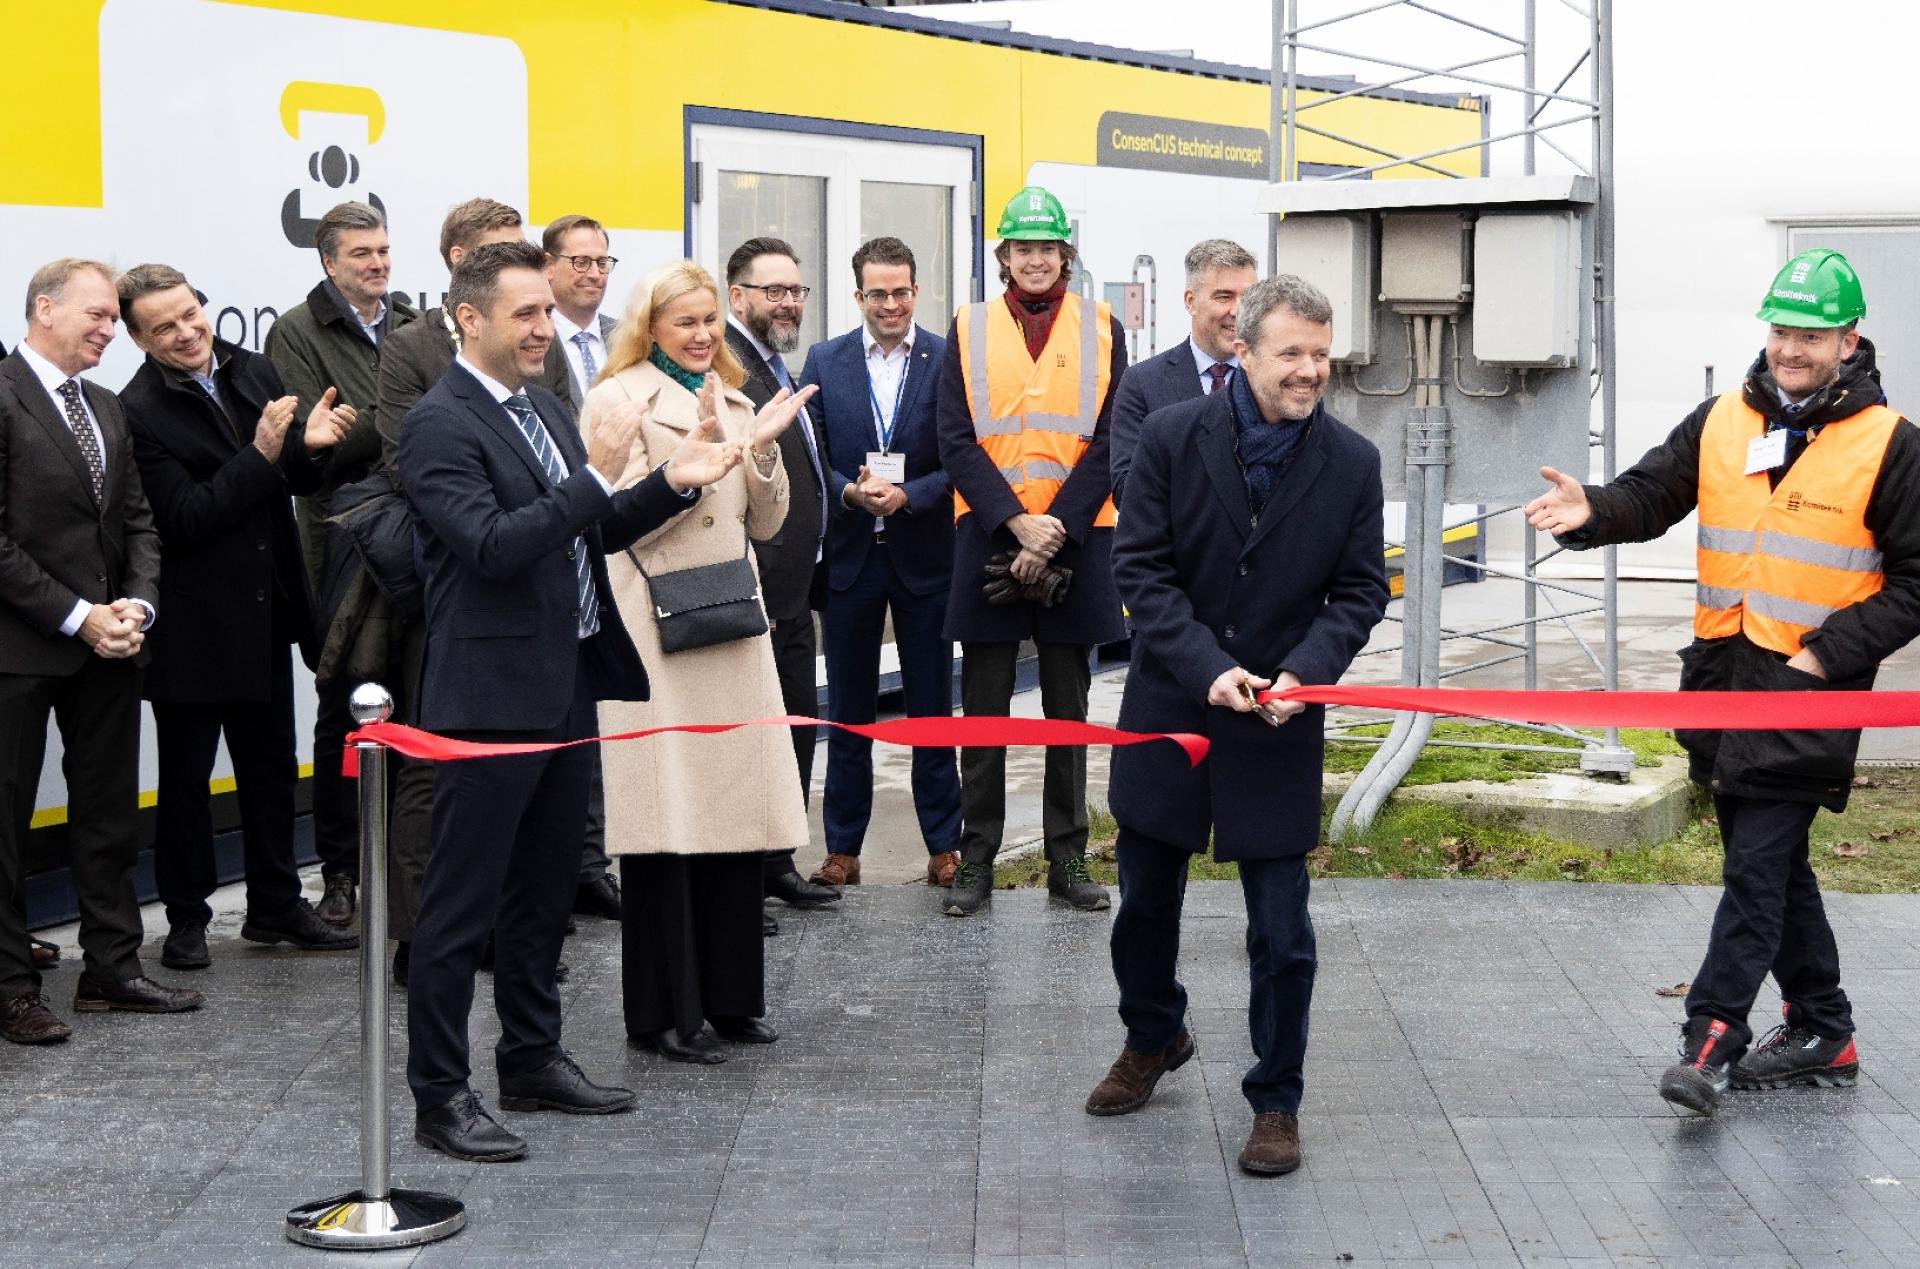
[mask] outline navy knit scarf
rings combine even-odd
[[[1306,419],[1269,423],[1259,411],[1243,370],[1236,368],[1228,380],[1229,401],[1234,419],[1237,452],[1247,483],[1250,507],[1256,516],[1260,513],[1291,456],[1322,408],[1319,404]]]

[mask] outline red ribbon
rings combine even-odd
[[[1748,730],[1847,729],[1920,726],[1920,692],[1826,691],[1620,691],[1610,692],[1479,690],[1377,686],[1313,685],[1259,693],[1261,701],[1287,699],[1317,704],[1591,727],[1617,726],[1668,729]]]
[[[847,724],[800,716],[779,716],[739,722],[669,725],[561,743],[486,743],[453,739],[404,725],[388,722],[370,724],[348,733],[342,771],[349,779],[358,776],[356,743],[376,743],[410,757],[437,761],[547,752],[578,745],[641,739],[667,733],[711,735],[756,726],[829,726],[880,742],[909,747],[1124,746],[1166,739],[1180,745],[1194,767],[1207,755],[1209,740],[1190,733],[1144,733],[1067,720],[983,716],[915,717],[868,724]]]
[[[1477,690],[1380,686],[1312,685],[1259,693],[1259,699],[1575,726],[1727,730],[1850,729],[1920,726],[1920,692],[1824,691],[1789,692],[1559,691]],[[343,759],[344,775],[357,776],[356,743],[375,743],[417,759],[446,760],[547,752],[576,745],[641,739],[667,733],[718,734],[752,726],[829,726],[879,742],[908,747],[1122,746],[1165,740],[1179,744],[1194,767],[1207,756],[1209,740],[1191,733],[1136,732],[1066,720],[979,716],[918,717],[866,724],[847,724],[800,716],[779,716],[740,722],[668,725],[561,743],[486,743],[458,740],[395,723],[374,723],[349,733]]]

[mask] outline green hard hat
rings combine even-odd
[[[1003,212],[995,236],[1003,240],[1043,240],[1066,241],[1071,238],[1071,229],[1064,208],[1058,199],[1042,187],[1030,185],[1024,188],[1010,200]]]
[[[1840,252],[1818,247],[1796,255],[1777,273],[1756,316],[1773,325],[1803,328],[1829,328],[1845,326],[1865,316],[1866,308],[1858,274]]]

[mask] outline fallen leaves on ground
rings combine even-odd
[[[1443,837],[1440,844],[1448,863],[1446,867],[1449,872],[1468,871],[1486,857],[1486,852],[1471,840],[1457,837]]]
[[[1869,852],[1868,846],[1863,843],[1856,844],[1850,841],[1841,841],[1834,844],[1831,848],[1833,855],[1839,858],[1845,858],[1852,859],[1865,857]]]
[[[1653,991],[1656,996],[1664,998],[1684,998],[1690,990],[1691,982],[1680,982],[1668,987],[1658,987]]]

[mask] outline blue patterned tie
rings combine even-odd
[[[529,445],[551,484],[558,485],[567,475],[557,450],[528,397],[517,394],[508,397],[503,403]],[[581,639],[589,638],[599,630],[597,594],[587,547],[583,537],[576,537],[574,545],[579,624],[578,632]]]
[[[591,337],[587,331],[580,331],[572,338],[577,347],[581,358],[584,385],[590,389],[597,374],[598,370],[591,346]]]

